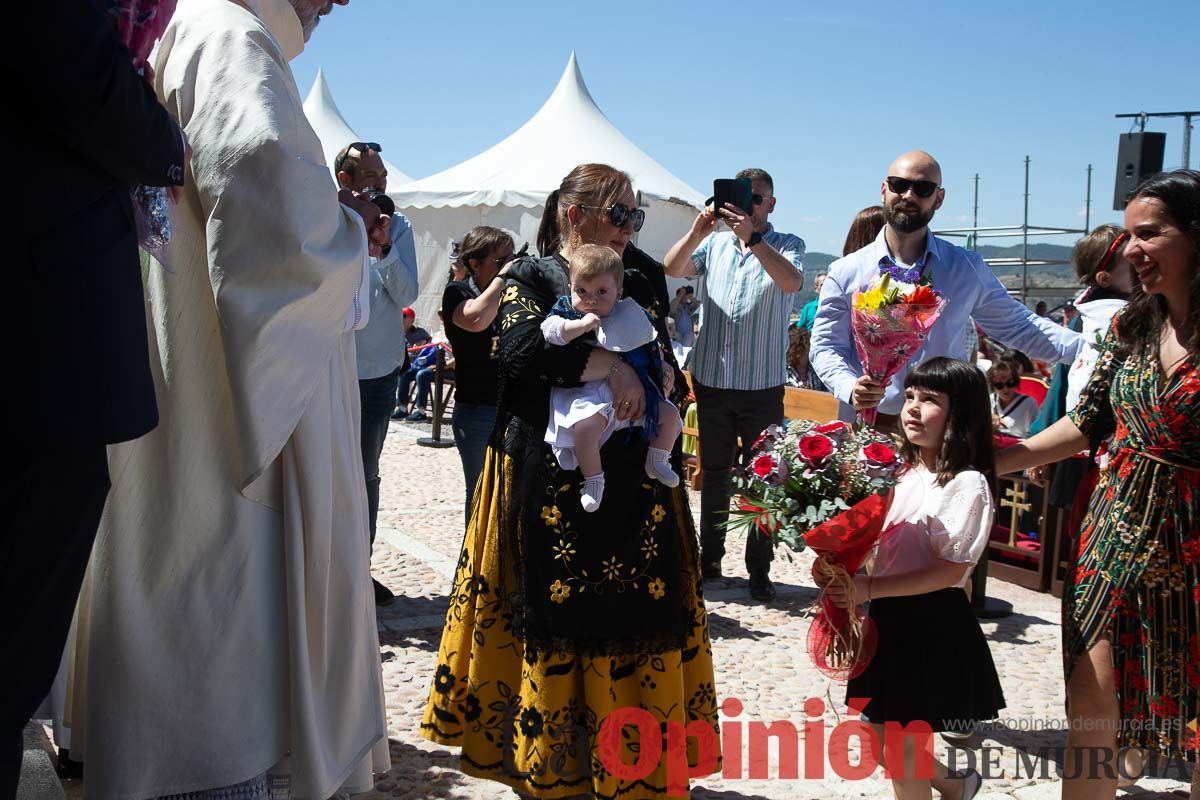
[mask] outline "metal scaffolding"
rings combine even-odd
[[[1072,287],[1029,287],[1029,266],[1053,266],[1070,264],[1069,259],[1038,259],[1029,257],[1029,237],[1064,235],[1084,235],[1090,226],[1090,208],[1092,165],[1088,164],[1084,230],[1066,227],[1031,225],[1029,221],[1029,200],[1030,156],[1024,158],[1024,216],[1020,225],[978,226],[978,196],[979,174],[975,175],[975,203],[972,227],[963,228],[950,228],[934,231],[935,235],[945,237],[966,237],[970,248],[975,250],[979,239],[1022,238],[1022,255],[1018,257],[1002,257],[984,258],[985,262],[994,270],[1000,267],[1021,267],[1021,285],[1019,289],[1010,288],[1008,292],[1026,302],[1031,297],[1048,297],[1074,293]]]

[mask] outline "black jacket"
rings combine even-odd
[[[9,437],[42,437],[64,434],[109,443],[136,438],[156,426],[157,414],[148,357],[144,296],[129,190],[135,184],[162,186],[183,184],[184,148],[179,129],[132,66],[130,54],[118,44],[112,24],[94,0],[41,0],[7,7],[0,61],[15,112],[0,128],[0,151],[8,155],[10,170],[3,210],[6,285],[2,312],[10,378],[4,423]]]

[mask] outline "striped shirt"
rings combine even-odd
[[[702,384],[716,389],[759,390],[783,385],[787,379],[785,358],[788,342],[788,323],[796,293],[781,290],[752,252],[740,250],[736,235],[731,232],[711,233],[691,256],[696,268],[701,298],[701,328],[692,354],[691,375]],[[795,235],[779,233],[769,224],[763,239],[802,272],[805,242]]]

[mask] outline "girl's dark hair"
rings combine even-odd
[[[471,275],[475,275],[472,261],[481,261],[488,257],[490,253],[506,244],[510,245],[514,244],[512,237],[506,232],[498,228],[486,226],[477,226],[469,231],[464,237],[459,248],[457,261],[463,265]]]
[[[1200,348],[1200,172],[1188,169],[1180,169],[1169,172],[1160,173],[1143,181],[1131,194],[1128,203],[1143,198],[1155,198],[1163,204],[1170,219],[1191,241],[1193,246],[1192,259],[1193,272],[1189,290],[1189,304],[1188,319],[1193,332],[1187,349],[1194,351]],[[1117,318],[1116,329],[1120,342],[1119,355],[1123,357],[1131,353],[1142,354],[1149,348],[1157,345],[1167,316],[1166,299],[1160,295],[1147,295],[1138,283],[1130,296],[1130,301]]]
[[[843,256],[847,256],[873,242],[878,236],[885,223],[884,207],[880,205],[873,205],[860,210],[853,220],[846,238],[843,250]]]
[[[995,466],[990,395],[986,379],[978,368],[964,361],[943,357],[935,357],[926,360],[908,373],[904,389],[918,388],[944,393],[949,400],[948,416],[942,448],[936,463],[937,484],[944,485],[961,472],[974,469],[991,479]],[[910,464],[920,463],[920,450],[905,437],[902,446],[903,457]]]
[[[617,202],[625,191],[633,185],[628,174],[613,167],[603,164],[590,163],[577,166],[562,181],[558,189],[551,192],[547,199],[538,231],[537,244],[539,253],[543,258],[561,250],[563,235],[568,227],[567,210],[571,205],[584,206],[594,209],[606,208]]]

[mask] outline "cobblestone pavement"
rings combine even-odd
[[[373,565],[375,576],[398,594],[396,602],[378,612],[393,767],[368,798],[511,798],[515,795],[504,787],[457,772],[457,752],[419,738],[417,729],[433,673],[449,585],[462,540],[462,475],[457,450],[420,447],[415,439],[429,434],[428,426],[393,422],[381,463],[382,495]],[[737,697],[745,706],[737,720],[792,721],[799,730],[806,719],[803,704],[808,697],[827,698],[825,720],[831,730],[845,710],[843,688],[832,685],[810,665],[805,646],[814,592],[809,577],[810,554],[778,557],[771,572],[779,592],[776,601],[763,606],[748,597],[740,534],[732,536],[724,566],[727,578],[705,584],[719,698]],[[1059,644],[1059,600],[993,579],[988,594],[1012,602],[1016,613],[1005,619],[984,624],[1008,704],[999,723],[977,736],[973,746],[987,748],[994,776],[986,781],[978,800],[1058,798],[1053,761],[1037,759],[1038,749],[1062,746],[1063,689]],[[826,778],[758,780],[715,777],[695,781],[692,796],[698,800],[748,798],[890,798],[890,788],[878,774],[862,781],[839,778],[826,765]],[[1178,798],[1188,793],[1177,764],[1165,777],[1147,778],[1121,796]],[[773,751],[768,775],[778,775],[778,760]],[[699,497],[692,494],[692,510],[698,514]],[[959,766],[967,764],[967,753],[961,753]],[[1033,761],[1030,769],[1019,754]]]
[[[449,587],[462,539],[462,475],[457,450],[418,446],[417,437],[430,435],[429,425],[393,422],[381,462],[382,484],[378,534],[373,557],[373,574],[397,594],[395,602],[378,613],[393,768],[364,799],[515,798],[506,787],[463,775],[457,769],[457,752],[420,738],[418,728],[434,669]],[[737,697],[745,706],[737,720],[790,721],[800,730],[807,719],[803,708],[806,698],[826,698],[825,721],[830,731],[844,711],[842,687],[832,685],[811,666],[805,645],[814,593],[808,578],[811,555],[779,556],[772,570],[779,597],[765,606],[748,598],[741,535],[732,534],[724,567],[728,577],[705,584],[719,698]],[[1008,703],[1000,722],[976,738],[973,747],[986,747],[993,767],[977,800],[1049,800],[1060,796],[1052,761],[1037,759],[1038,749],[1062,746],[1061,726],[1063,695],[1059,647],[1059,600],[993,579],[988,594],[1012,602],[1016,613],[1005,619],[984,624]],[[693,782],[695,800],[870,798],[891,798],[890,789],[878,774],[862,780],[840,779],[826,764],[824,777],[768,780],[709,778]],[[1118,797],[1187,797],[1186,785],[1176,764],[1167,777],[1147,778]],[[779,760],[773,748],[768,775],[778,776]],[[68,797],[80,797],[77,781],[67,784]],[[691,495],[692,513],[699,513],[699,496]],[[965,751],[958,766],[968,764]],[[978,760],[980,749],[968,752]]]

